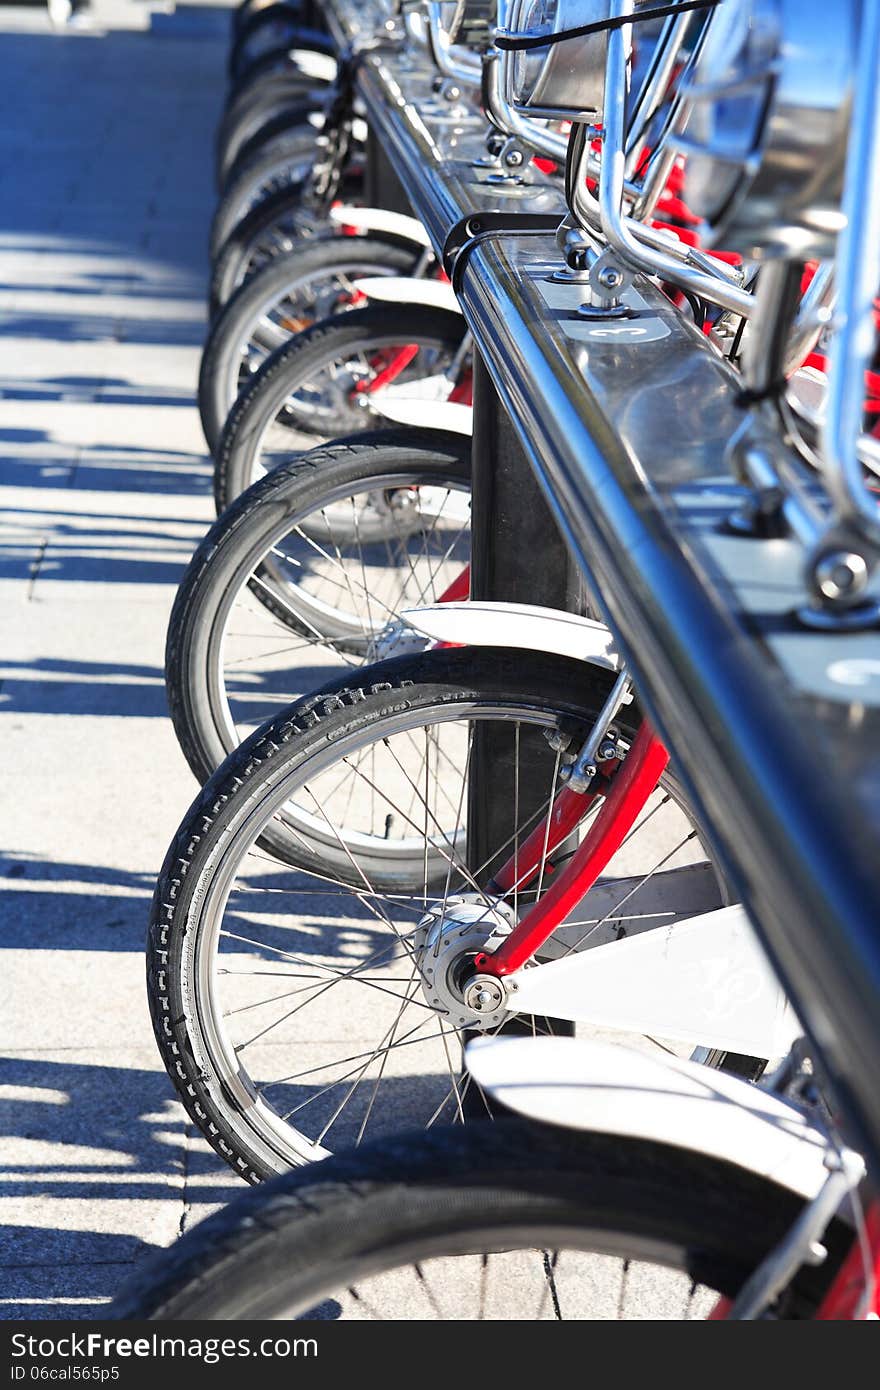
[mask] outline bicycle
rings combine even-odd
[[[271,352],[284,344],[293,335],[338,312],[366,304],[367,296],[353,282],[366,278],[418,275],[429,262],[429,254],[413,232],[408,240],[401,232],[389,233],[376,228],[359,233],[352,229],[353,235],[330,236],[319,232],[296,250],[274,257],[242,284],[213,319],[201,358],[198,393],[200,415],[206,441],[212,454],[217,448],[225,421],[243,387]]]
[[[406,1135],[282,1175],[239,1197],[145,1267],[113,1306],[113,1317],[158,1320],[255,1318],[456,1321],[657,1318],[843,1319],[864,1317],[876,1305],[875,1260],[880,1243],[877,1205],[864,1217],[836,1204],[858,1182],[863,1166],[855,1154],[844,1152],[805,1106],[716,1074],[708,1085],[705,1069],[572,1040],[506,1040],[470,1047],[473,1071],[504,1110],[494,1122]]]

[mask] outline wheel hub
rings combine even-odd
[[[457,1027],[484,1030],[501,1025],[507,1013],[504,988],[500,982],[488,976],[477,976],[472,963],[493,933],[509,934],[515,921],[512,909],[500,899],[489,904],[475,895],[457,895],[427,914],[420,922],[415,932],[415,943],[423,990],[428,1003]]]

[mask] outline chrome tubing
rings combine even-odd
[[[688,11],[685,15],[669,16],[664,23],[650,69],[633,105],[625,150],[627,158],[627,177],[631,178],[646,146],[648,126],[659,108],[673,75],[680,45],[692,17]]]
[[[637,221],[645,221],[651,217],[666,185],[677,155],[668,136],[681,120],[684,105],[681,93],[682,79],[692,67],[700,52],[708,31],[708,23],[701,32],[688,61],[685,71],[679,78],[678,88],[650,158],[632,207],[632,216]],[[677,56],[685,25],[681,29],[672,48],[673,59]],[[629,149],[627,149],[627,168],[629,168]],[[679,22],[684,16],[678,16]]]
[[[783,363],[784,375],[789,375],[803,363],[805,357],[815,348],[822,333],[827,326],[837,297],[835,264],[831,261],[821,262],[802,298],[800,308],[788,342]]]
[[[622,210],[625,191],[625,151],[626,52],[624,30],[617,28],[609,31],[605,99],[603,145],[599,182],[598,214],[602,232],[609,245],[627,262],[654,275],[658,275],[748,319],[754,310],[754,297],[716,270],[699,269],[689,249],[682,246],[679,254],[660,235],[625,217]],[[574,183],[574,214],[588,226],[595,223],[595,212],[590,206],[585,182],[580,172]],[[621,14],[633,14],[633,0],[622,0]],[[703,266],[709,258],[699,253]]]
[[[415,47],[421,50],[427,50],[429,45],[429,38],[425,23],[425,16],[420,5],[405,3],[400,6],[407,40]]]
[[[436,66],[442,74],[464,85],[479,89],[482,78],[482,67],[479,56],[451,43],[448,34],[443,28],[440,17],[440,4],[428,0],[428,47]]]
[[[488,112],[493,122],[503,131],[519,140],[529,148],[561,165],[565,164],[568,146],[568,137],[554,134],[537,120],[524,118],[509,105],[504,96],[505,87],[504,64],[510,57],[490,51],[484,58],[484,91]]]
[[[874,303],[880,284],[880,90],[877,79],[880,68],[880,0],[865,0],[854,94],[852,129],[847,156],[843,206],[845,225],[840,234],[837,262],[839,328],[831,339],[826,421],[823,432],[823,455],[827,485],[837,505],[841,520],[852,522],[873,545],[880,545],[880,516],[876,499],[865,491],[859,450],[880,454],[880,445],[863,438],[864,375],[875,345]]]

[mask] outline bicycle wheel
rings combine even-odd
[[[239,288],[213,321],[201,359],[198,394],[201,422],[210,452],[215,452],[224,423],[243,385],[270,353],[303,329],[364,299],[356,295],[351,282],[360,277],[410,274],[423,254],[418,249],[378,236],[337,236],[328,234],[312,239],[293,252],[274,258]]]
[[[218,514],[259,476],[322,442],[382,425],[382,418],[369,408],[369,390],[380,377],[400,384],[452,370],[465,333],[464,319],[453,312],[416,305],[375,304],[324,320],[298,334],[268,357],[243,390],[230,413],[218,445],[215,470],[215,498]]]
[[[317,156],[317,139],[321,133],[305,120],[296,131],[291,131],[257,151],[247,160],[237,162],[223,189],[212,222],[209,240],[209,258],[214,261],[231,233],[252,208],[269,195],[280,190],[300,187],[315,163]]]
[[[298,77],[302,75],[318,87],[322,85],[331,86],[335,81],[338,69],[335,45],[325,36],[315,32],[314,38],[296,39],[292,44],[282,43],[256,57],[229,83],[227,103],[231,106],[243,92],[250,92],[276,77],[283,77],[291,73]]]
[[[607,698],[613,673],[564,658],[522,651],[459,648],[435,650],[370,666],[285,709],[225,760],[186,816],[163,866],[152,907],[148,977],[152,1016],[162,1056],[189,1112],[219,1153],[249,1181],[414,1123],[424,1127],[464,1114],[469,1084],[458,1049],[466,1029],[494,1027],[497,1020],[461,1006],[460,974],[494,928],[507,926],[544,890],[560,857],[545,851],[536,875],[503,907],[479,885],[547,820],[561,783],[561,752],[570,737],[579,747]],[[538,953],[551,959],[723,903],[724,887],[671,777],[665,779],[596,885]],[[470,772],[475,739],[507,740],[492,769],[493,791],[508,817],[481,865],[465,863]],[[617,732],[630,739],[639,715],[628,705]],[[287,863],[272,861],[264,847],[280,838]]]
[[[265,123],[285,110],[301,104],[308,109],[323,114],[329,101],[331,88],[300,74],[287,73],[273,75],[250,87],[246,87],[231,101],[218,126],[215,138],[215,157],[218,180],[220,168],[230,164],[238,148],[255,134]]]
[[[623,1136],[572,1132],[505,1117],[497,1122],[405,1135],[276,1179],[244,1195],[200,1224],[142,1270],[110,1311],[114,1317],[135,1319],[528,1320],[703,1319],[712,1311],[719,1295],[730,1298],[790,1228],[804,1204],[789,1191],[719,1159]],[[837,1220],[823,1239],[830,1253],[820,1268],[804,1267],[773,1309],[775,1318],[811,1318],[839,1267],[849,1232]]]
[[[304,240],[329,231],[325,214],[310,207],[304,198],[305,184],[286,189],[281,189],[259,202],[232,231],[213,265],[209,296],[209,309],[212,320],[238,287],[273,258],[300,248]],[[346,197],[354,186],[346,182]]]
[[[333,55],[334,44],[328,36],[304,25],[287,6],[278,6],[251,16],[238,32],[231,47],[228,62],[228,74],[230,81],[235,82],[245,75],[255,61],[272,52],[283,52],[308,45],[317,51]]]
[[[234,748],[281,705],[367,658],[380,634],[402,609],[439,598],[469,563],[470,441],[440,432],[397,429],[326,446],[267,476],[238,498],[210,530],[191,561],[177,594],[169,623],[166,656],[166,689],[177,738],[195,775],[203,783]]]
[[[323,111],[316,110],[308,103],[294,103],[260,123],[254,132],[245,139],[237,139],[232,146],[225,151],[217,171],[217,181],[218,195],[222,192],[228,181],[245,162],[264,149],[267,145],[289,135],[296,137],[301,131],[304,124],[309,124],[316,139],[322,132],[324,121]]]
[[[215,179],[218,191],[221,191],[240,157],[248,157],[260,148],[263,137],[270,138],[305,122],[311,125],[317,136],[323,128],[327,94],[313,92],[303,95],[301,91],[294,91],[290,97],[271,103],[268,111],[257,109],[243,112],[237,120],[231,120],[222,140],[218,134],[215,153]]]
[[[253,17],[271,8],[288,13],[294,21],[304,23],[307,10],[314,7],[291,3],[287,0],[282,3],[278,0],[244,0],[233,10],[231,26],[231,40],[233,44]]]

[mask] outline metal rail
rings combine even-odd
[[[626,296],[632,318],[592,323],[577,314],[585,290],[550,278],[561,263],[552,234],[538,217],[563,207],[557,191],[532,170],[523,184],[497,185],[471,161],[483,149],[479,119],[454,122],[437,115],[429,66],[387,48],[370,54],[359,68],[358,87],[369,117],[438,253],[451,241],[461,247],[453,275],[467,322],[563,532],[592,583],[635,676],[641,697],[710,833],[736,893],[747,906],[806,1028],[820,1044],[836,1092],[861,1129],[850,1137],[880,1158],[880,700],[880,640],[876,632],[831,634],[802,627],[795,615],[809,600],[801,575],[802,552],[794,540],[762,540],[730,534],[723,524],[745,495],[725,467],[725,447],[742,422],[736,377],[710,346],[648,281],[639,278]],[[347,0],[328,0],[328,20],[339,43],[369,31],[370,16]]]

